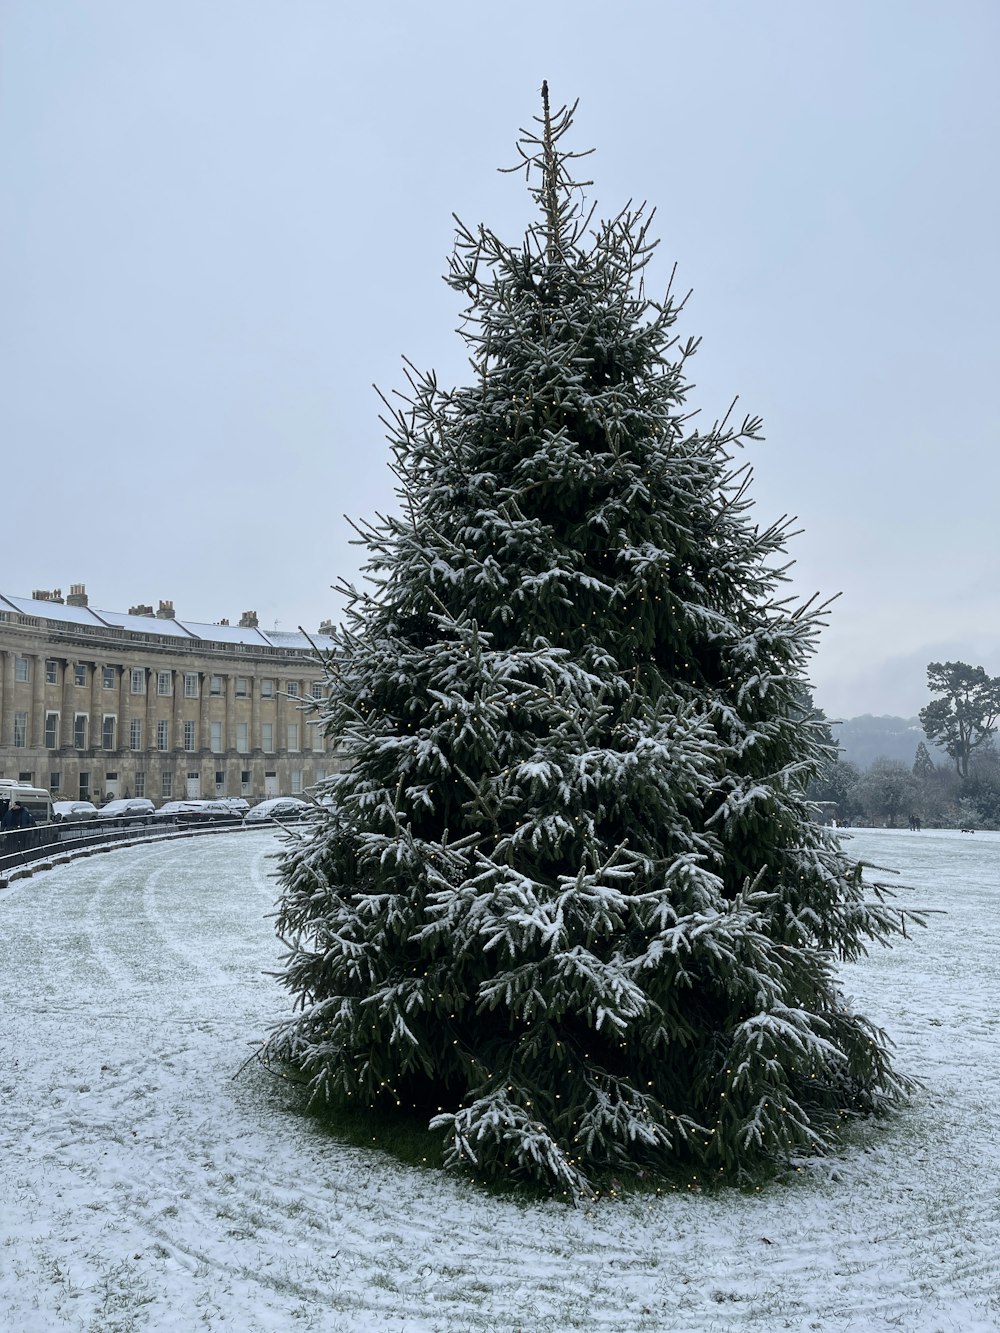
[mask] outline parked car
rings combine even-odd
[[[234,817],[242,818],[249,811],[250,807],[249,801],[242,797],[217,797],[216,801],[228,807]]]
[[[98,809],[92,802],[85,800],[68,800],[53,802],[53,822],[72,822],[93,820],[98,817]]]
[[[98,818],[111,820],[138,821],[154,814],[155,808],[152,801],[147,798],[122,798],[108,801],[97,812]]]
[[[232,812],[224,802],[218,800],[200,799],[187,799],[167,802],[154,812],[154,820],[174,821],[179,824],[209,822],[218,822],[238,819],[238,815]]]
[[[244,824],[270,821],[285,822],[301,819],[310,811],[310,804],[298,798],[292,797],[267,798],[251,808],[244,817]]]

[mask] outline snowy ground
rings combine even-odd
[[[284,995],[264,973],[278,955],[268,920],[275,835],[264,830],[126,848],[41,873],[0,892],[0,1328],[23,1332],[227,1329],[264,1333],[292,1330],[661,1330],[990,1330],[1000,1328],[1000,834],[864,832],[851,842],[856,855],[901,868],[915,904],[948,910],[912,940],[845,970],[848,988],[864,1011],[890,1029],[902,1068],[924,1076],[926,1088],[904,1116],[785,1186],[752,1196],[667,1195],[574,1210],[553,1203],[526,1206],[483,1196],[464,1182],[399,1167],[363,1150],[339,1145],[287,1111],[284,1086],[253,1067],[234,1078],[249,1051],[284,1007]]]

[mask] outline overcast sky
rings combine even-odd
[[[839,594],[812,670],[817,702],[832,714],[913,713],[927,701],[925,664],[959,656],[1000,675],[1000,561],[998,557],[1000,226],[998,171],[1000,8],[996,0],[670,0],[345,3],[298,0],[0,0],[0,491],[5,539],[0,591],[17,594],[85,582],[92,606],[116,610],[172,598],[179,617],[210,622],[256,609],[262,625],[313,630],[342,606],[330,586],[361,563],[343,515],[368,516],[395,503],[375,390],[402,387],[401,356],[453,383],[466,375],[457,296],[442,283],[455,214],[516,241],[532,213],[522,179],[495,171],[513,162],[516,133],[538,110],[543,77],[556,103],[580,98],[574,146],[598,150],[587,165],[603,217],[633,198],[656,204],[660,252],[650,280],[693,288],[682,332],[701,335],[694,399],[710,420],[738,393],[744,410],[762,415],[767,440],[754,451],[759,519],[796,514],[794,590]]]

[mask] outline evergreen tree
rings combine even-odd
[[[804,788],[826,760],[824,724],[811,714],[804,671],[823,608],[792,605],[781,586],[788,524],[756,525],[737,447],[760,436],[756,418],[699,431],[690,422],[684,371],[697,343],[676,341],[677,302],[647,298],[642,277],[654,247],[644,206],[595,225],[564,144],[573,108],[551,115],[543,88],[544,113],[518,145],[538,214],[517,246],[459,224],[448,280],[468,303],[463,331],[474,375],[450,392],[410,366],[408,394],[386,415],[403,513],[361,528],[371,590],[348,589],[348,615],[329,660],[324,726],[350,754],[351,770],[330,780],[311,830],[282,857],[278,929],[289,948],[281,980],[296,999],[296,1015],[272,1036],[269,1053],[300,1068],[318,1100],[421,1107],[447,1140],[446,1160],[486,1177],[531,1178],[575,1194],[603,1172],[690,1163],[735,1177],[778,1155],[823,1148],[843,1113],[872,1110],[902,1093],[881,1033],[843,1001],[833,965],[898,932],[899,912],[871,898],[833,836],[812,821]]]
[[[911,770],[904,763],[883,757],[876,759],[858,785],[856,796],[870,819],[891,828],[903,819],[907,811],[913,809],[919,788]]]
[[[912,770],[913,776],[921,783],[928,781],[933,775],[935,767],[925,742],[921,740],[916,748]]]
[[[961,778],[968,778],[970,759],[979,748],[989,743],[1000,719],[1000,677],[990,679],[982,666],[973,667],[963,662],[932,663],[927,666],[928,686],[931,692],[940,696],[920,710],[919,717],[927,737],[943,747],[955,763],[956,771]]]
[[[814,780],[810,781],[807,791],[810,800],[821,806],[834,807],[833,813],[839,822],[849,822],[864,810],[860,797],[863,779],[857,767],[848,761],[840,760],[826,766]]]

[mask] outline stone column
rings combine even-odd
[[[199,671],[198,676],[198,749],[211,749],[211,741],[209,711],[211,674]]]
[[[0,655],[0,715],[3,724],[0,728],[0,744],[9,749],[13,744],[14,710],[14,653],[4,650]]]
[[[45,678],[45,656],[37,655],[32,658],[32,701],[29,719],[29,733],[27,739],[31,748],[38,750],[44,749]]]
[[[235,698],[236,678],[231,673],[223,676],[224,688],[225,716],[223,749],[236,750],[235,705]]]
[[[61,694],[62,700],[60,726],[60,742],[62,747],[72,749],[74,744],[74,672],[75,662],[68,658],[63,660],[62,665],[63,677]]]
[[[132,712],[130,687],[131,683],[131,672],[127,666],[121,666],[120,671],[119,688],[117,693],[118,703],[119,731],[119,748],[124,751],[130,748],[130,731],[129,724]]]
[[[287,727],[288,717],[287,682],[279,678],[275,684],[276,693],[275,698],[275,728],[274,747],[275,767],[280,756],[285,755],[287,751]]]
[[[102,669],[100,663],[95,661],[91,666],[92,675],[90,709],[91,717],[90,728],[91,742],[94,750],[103,754],[103,717],[105,712],[103,690]],[[104,784],[105,780],[102,773],[101,789],[104,790]],[[111,757],[110,752],[107,757]]]
[[[183,689],[184,673],[179,670],[171,670],[172,686],[172,710],[173,750],[183,751],[183,721],[184,699]]]
[[[146,746],[148,750],[156,752],[156,687],[157,679],[155,669],[143,668],[145,679],[145,727],[147,735]]]

